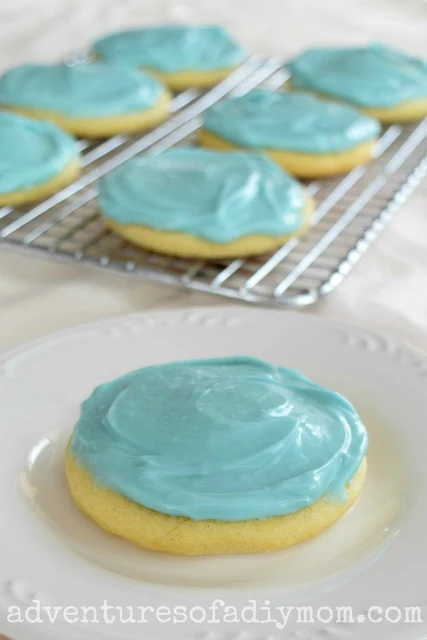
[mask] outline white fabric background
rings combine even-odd
[[[251,50],[282,55],[287,55],[314,43],[361,43],[374,39],[382,39],[427,57],[427,1],[421,0],[86,0],[0,0],[0,63],[2,67],[29,60],[53,60],[85,47],[95,35],[124,26],[168,20],[196,22],[222,22]],[[73,265],[65,265],[0,248],[0,350],[48,332],[106,316],[139,310],[178,307],[186,305],[228,304],[212,296],[182,292]],[[427,182],[423,183],[379,240],[340,287],[308,311],[330,316],[386,332],[427,350]]]

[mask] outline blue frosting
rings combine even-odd
[[[288,175],[277,165],[267,158],[257,154],[244,152],[222,153],[193,148],[182,148],[168,151],[156,156],[140,156],[127,162],[100,180],[99,201],[103,214],[121,224],[139,224],[162,230],[184,232],[215,242],[223,243],[251,234],[281,235],[297,230],[302,224],[302,212],[305,206],[305,194],[300,184]]]
[[[151,76],[140,71],[129,69],[120,69],[115,66],[101,63],[70,65],[61,64],[47,65],[26,64],[7,71],[0,79],[0,103],[12,106],[49,110],[76,117],[93,116],[104,116],[142,111],[154,105],[164,90],[162,84]]]
[[[261,149],[276,149],[312,153],[322,153],[339,152],[376,137],[381,129],[379,122],[360,113],[352,107],[314,98],[306,94],[272,92],[258,89],[236,98],[231,98],[218,103],[206,111],[203,125],[204,129],[238,145]]]
[[[245,51],[232,40],[228,33],[218,25],[197,26],[173,25],[143,28],[115,33],[102,38],[94,43],[94,50],[102,59],[112,62],[133,67],[142,67],[164,72],[171,73],[187,70],[210,70],[230,67],[241,63],[245,57]]]
[[[264,518],[294,512],[313,503],[326,493],[339,500],[345,500],[345,486],[358,469],[367,449],[367,431],[352,405],[338,394],[314,383],[296,371],[277,367],[249,356],[173,363],[143,368],[98,387],[84,404],[72,438],[71,453],[92,475],[96,483],[110,488],[133,501],[156,511],[176,516],[186,516],[194,520],[213,519],[227,521]]]
[[[379,43],[375,43],[363,48],[318,48],[309,50],[298,56],[288,64],[292,77],[292,85],[297,88],[313,90],[366,107],[392,107],[407,101],[427,96],[427,65],[425,61],[410,56],[403,52]]]
[[[79,154],[76,141],[69,135],[48,122],[38,121],[13,114],[6,111],[0,111],[0,193],[7,193],[17,190],[26,189],[50,179],[62,171],[71,160],[77,160]]]

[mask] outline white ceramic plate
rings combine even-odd
[[[61,333],[8,353],[0,362],[0,407],[2,438],[0,453],[0,631],[18,639],[52,638],[186,639],[203,638],[226,640],[230,638],[324,640],[329,638],[354,640],[423,638],[427,632],[426,536],[427,440],[425,405],[427,393],[427,357],[375,334],[308,315],[233,307],[131,316],[99,322]],[[79,413],[79,404],[100,383],[138,367],[168,360],[246,354],[298,369],[315,380],[346,395],[355,404],[370,430],[369,475],[360,500],[344,519],[318,538],[282,552],[228,557],[180,558],[142,550],[101,530],[74,507],[67,490],[62,463],[65,444]],[[109,606],[206,606],[217,597],[240,608],[253,598],[260,607],[268,600],[272,606],[352,606],[355,623],[324,622],[300,623],[291,616],[284,630],[270,624],[188,622],[173,625],[150,621],[145,624],[68,624],[60,613],[56,623],[5,623],[8,606],[27,607],[35,598],[44,606],[99,606],[107,599]],[[373,623],[365,618],[371,606],[383,607],[419,606],[423,623],[396,622]],[[395,609],[387,616],[397,618]]]

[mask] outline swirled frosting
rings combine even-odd
[[[0,111],[0,193],[8,193],[16,190],[25,189],[46,181],[61,172],[70,161],[74,159],[77,161],[79,153],[76,141],[70,136],[52,124],[23,117],[4,111]]]
[[[122,165],[101,180],[99,198],[101,209],[106,216],[122,224],[139,224],[162,230],[183,232],[215,242],[223,243],[251,234],[281,235],[298,229],[302,223],[302,211],[305,205],[305,194],[300,184],[288,175],[277,165],[261,155],[242,152],[222,153],[193,148],[172,149],[157,156],[140,156]]]
[[[392,107],[407,101],[427,96],[427,65],[425,61],[410,56],[403,52],[380,43],[374,43],[369,46],[361,48],[318,48],[309,50],[293,59],[288,65],[291,72],[292,85],[296,88],[313,90],[330,96],[349,101],[363,107]]]
[[[200,27],[172,24],[156,27],[151,27],[119,32],[102,38],[94,43],[93,49],[102,59],[122,65],[147,68],[164,72],[171,73],[186,70],[210,70],[230,67],[240,63],[245,59],[245,51],[232,40],[230,36],[222,27],[214,25],[198,26]]]
[[[162,84],[151,76],[135,69],[120,69],[115,66],[101,63],[70,65],[63,64],[44,65],[40,64],[26,64],[7,71],[0,79],[0,102],[7,105],[54,111],[70,116],[80,117],[89,116],[104,116],[142,111],[154,105],[164,90]]]
[[[380,131],[380,124],[375,120],[362,114],[352,107],[314,98],[306,94],[290,93],[281,93],[258,89],[241,96],[219,102],[205,112],[204,129],[236,144],[253,148],[289,150],[310,153],[327,153],[341,151],[376,137]]]
[[[341,396],[315,383],[293,370],[274,366],[249,356],[173,363],[143,368],[98,387],[84,404],[72,438],[71,453],[92,475],[96,483],[107,487],[148,508],[175,516],[186,516],[194,520],[212,519],[230,521],[257,519],[294,512],[313,503],[326,493],[339,500],[345,499],[344,487],[359,467],[367,447],[367,431],[352,405]]]

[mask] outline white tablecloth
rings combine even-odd
[[[111,29],[163,20],[224,23],[250,50],[288,56],[308,45],[323,43],[360,43],[375,39],[382,39],[427,57],[427,3],[422,0],[284,0],[72,0],[16,0],[0,4],[0,65],[5,66],[29,60],[53,60],[85,47],[93,37]],[[79,265],[66,265],[7,250],[0,250],[0,349],[5,349],[48,332],[107,316],[140,310],[229,303],[213,296],[182,292],[169,288],[92,270]],[[339,288],[308,310],[390,333],[416,346],[427,349],[427,185],[426,181],[397,216],[383,235]]]

